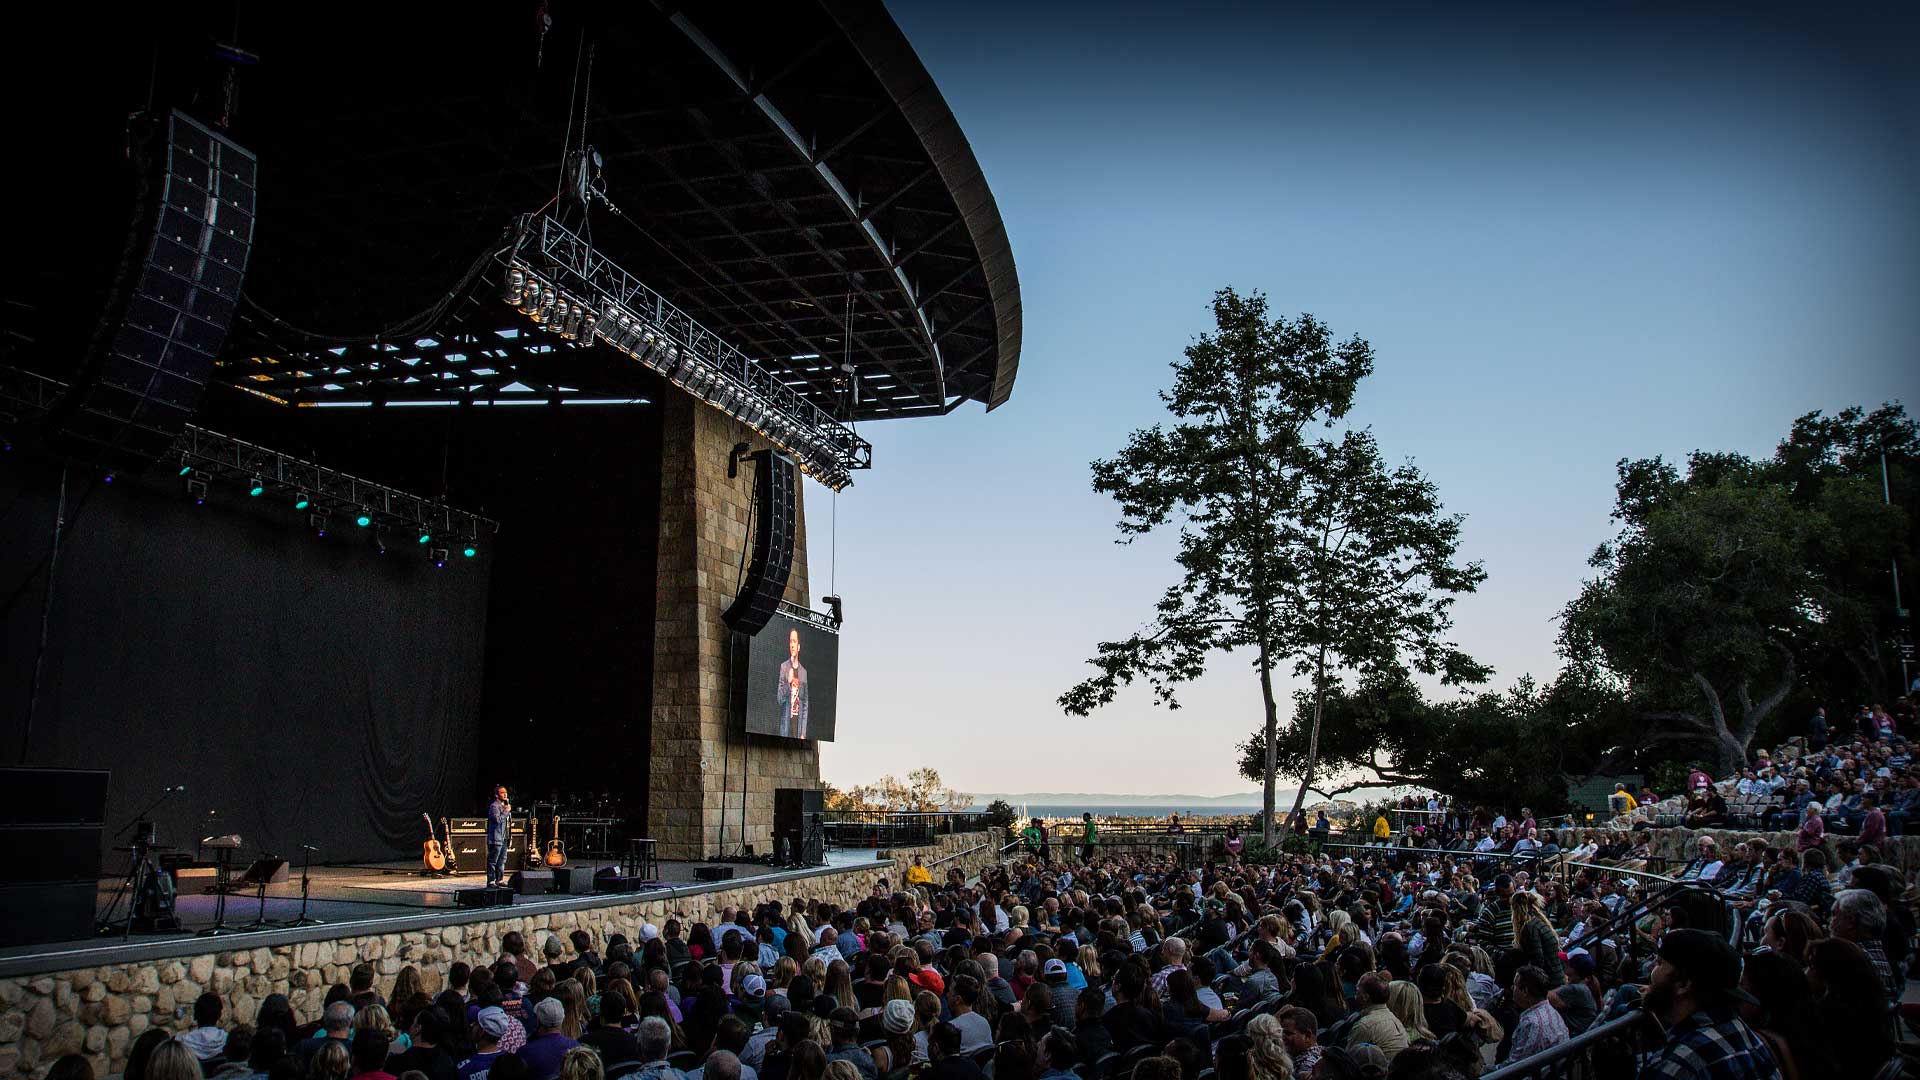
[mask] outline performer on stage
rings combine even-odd
[[[800,641],[798,629],[789,631],[789,660],[782,663],[779,672],[779,681],[776,693],[776,704],[779,715],[778,734],[797,739],[807,738],[808,714],[808,693],[807,672],[799,661]]]
[[[486,837],[488,856],[487,866],[488,886],[506,885],[505,868],[509,837],[511,808],[508,789],[504,784],[495,788],[495,798],[489,806]]]

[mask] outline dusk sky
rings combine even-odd
[[[1885,18],[1616,15],[1602,22],[1549,13],[1346,15],[1323,9],[889,3],[967,133],[1000,205],[1018,264],[1026,328],[1013,400],[990,415],[972,404],[943,419],[863,424],[876,465],[839,498],[809,484],[807,520],[814,599],[836,587],[846,600],[837,742],[821,750],[824,779],[843,786],[930,764],[961,790],[1219,794],[1253,787],[1235,774],[1235,747],[1261,720],[1250,663],[1223,657],[1170,714],[1139,687],[1090,719],[1062,717],[1054,698],[1083,675],[1096,642],[1131,633],[1176,574],[1169,534],[1116,547],[1116,506],[1090,490],[1088,463],[1166,415],[1157,398],[1184,346],[1210,327],[1209,298],[1219,286],[1267,292],[1276,313],[1310,313],[1375,346],[1377,372],[1361,385],[1353,420],[1372,427],[1390,459],[1413,458],[1466,521],[1462,556],[1484,561],[1488,582],[1457,606],[1456,641],[1496,668],[1495,686],[1555,672],[1555,618],[1607,536],[1616,459],[1709,448],[1767,453],[1799,413],[1920,397],[1920,35]]]

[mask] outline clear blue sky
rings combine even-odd
[[[1555,670],[1554,621],[1608,530],[1615,460],[1705,447],[1765,453],[1802,411],[1920,398],[1920,147],[1914,27],[1862,15],[1837,24],[1648,14],[1595,20],[1548,14],[1342,15],[1328,10],[890,3],[968,135],[1000,204],[1018,263],[1027,329],[1014,398],[990,416],[972,405],[945,419],[867,424],[876,467],[836,500],[809,486],[807,512],[815,598],[835,582],[847,601],[837,744],[822,749],[824,778],[846,785],[927,763],[963,790],[1218,794],[1251,786],[1235,776],[1233,746],[1260,722],[1250,667],[1225,658],[1168,714],[1138,690],[1090,719],[1064,718],[1054,704],[1099,640],[1129,633],[1175,574],[1169,538],[1116,547],[1113,504],[1090,491],[1088,464],[1163,415],[1156,397],[1182,347],[1209,326],[1208,298],[1219,286],[1265,290],[1278,312],[1308,312],[1372,342],[1379,361],[1355,408],[1391,457],[1412,457],[1466,520],[1463,555],[1485,561],[1490,580],[1458,607],[1457,640],[1497,668],[1496,685]]]

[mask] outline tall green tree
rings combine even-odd
[[[1893,565],[1907,558],[1908,513],[1882,499],[1878,466],[1883,451],[1892,470],[1909,476],[1915,447],[1914,426],[1896,405],[1868,416],[1855,408],[1831,418],[1805,415],[1771,458],[1754,459],[1738,454],[1694,452],[1683,470],[1657,458],[1619,462],[1614,514],[1620,531],[1589,560],[1598,573],[1563,612],[1561,650],[1571,658],[1597,664],[1623,679],[1646,724],[1645,742],[1702,751],[1724,772],[1739,767],[1759,730],[1803,683],[1807,671],[1829,668],[1837,658],[1853,666],[1872,693],[1884,688],[1898,632],[1891,596]]]
[[[1176,687],[1203,674],[1212,653],[1249,650],[1262,697],[1266,746],[1275,746],[1279,715],[1273,680],[1276,667],[1313,678],[1317,696],[1323,695],[1329,675],[1344,667],[1375,669],[1402,663],[1453,679],[1484,677],[1484,671],[1445,640],[1453,594],[1471,590],[1485,576],[1478,565],[1455,564],[1459,520],[1442,515],[1435,490],[1411,465],[1387,469],[1369,432],[1348,430],[1337,437],[1308,437],[1313,430],[1331,430],[1350,410],[1357,385],[1372,369],[1372,349],[1357,336],[1336,344],[1327,326],[1311,317],[1270,318],[1265,297],[1257,292],[1243,297],[1229,287],[1213,298],[1216,333],[1200,336],[1174,365],[1173,388],[1160,395],[1174,421],[1134,432],[1118,456],[1093,463],[1094,490],[1114,496],[1121,508],[1121,543],[1177,522],[1182,581],[1162,594],[1147,625],[1124,640],[1100,642],[1090,663],[1097,673],[1063,693],[1058,702],[1068,714],[1087,715],[1112,701],[1120,687],[1144,678],[1161,704],[1178,709]],[[1270,752],[1263,768],[1263,834],[1273,840],[1276,762]],[[1314,771],[1310,751],[1295,812]]]

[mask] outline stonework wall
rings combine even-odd
[[[867,896],[881,876],[897,886],[914,853],[929,862],[981,847],[934,869],[937,878],[956,865],[972,877],[993,858],[985,834],[959,834],[873,864],[804,878],[581,909],[499,918],[480,912],[449,916],[447,924],[399,932],[349,934],[336,938],[248,948],[242,936],[217,940],[221,948],[196,954],[0,978],[0,1080],[39,1080],[64,1053],[85,1053],[101,1080],[123,1070],[130,1043],[151,1026],[180,1033],[190,1028],[192,1004],[207,990],[226,998],[226,1025],[251,1021],[268,994],[286,993],[301,1021],[317,1020],[329,985],[346,981],[354,964],[374,963],[383,995],[405,965],[418,968],[430,993],[443,989],[447,970],[454,961],[487,962],[499,958],[501,937],[519,930],[537,957],[547,937],[583,929],[592,934],[597,951],[614,932],[638,941],[638,926],[671,918],[715,922],[721,908],[803,898],[850,905]]]
[[[744,441],[755,451],[767,445],[753,430],[675,388],[664,391],[658,574],[647,826],[664,859],[701,859],[738,850],[743,840],[761,854],[771,850],[773,790],[782,787],[820,787],[817,744],[747,735],[729,727],[728,663],[732,636],[721,615],[737,596],[747,548],[753,489],[753,469],[744,466],[733,480],[726,475],[733,446]],[[784,599],[803,606],[809,603],[803,506],[797,517],[793,567]],[[745,830],[742,835],[743,781]]]

